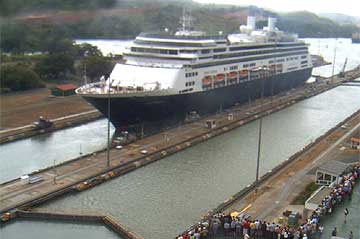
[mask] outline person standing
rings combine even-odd
[[[347,208],[345,208],[344,211],[344,222],[346,225],[347,214],[348,216],[349,212]]]
[[[353,239],[353,232],[351,230],[348,238],[349,239]]]
[[[335,226],[332,232],[332,236],[337,236],[337,228]]]

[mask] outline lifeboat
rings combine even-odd
[[[219,74],[215,76],[215,82],[220,82],[224,80],[225,78],[225,74]]]
[[[227,78],[230,79],[236,78],[238,74],[237,72],[229,72],[231,73],[227,73]]]
[[[211,85],[212,81],[212,77],[211,76],[207,76],[202,79],[202,84],[208,86],[206,85]]]
[[[270,70],[274,70],[276,67],[276,65],[271,65],[269,66]]]
[[[239,72],[240,76],[242,76],[243,77],[248,75],[248,70],[242,70],[240,71]]]

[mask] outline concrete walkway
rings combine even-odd
[[[338,237],[348,238],[350,231],[354,232],[353,233],[353,238],[356,239],[360,238],[360,183],[358,183],[355,188],[351,199],[340,205],[334,210],[333,214],[328,217],[323,221],[324,225],[324,230],[323,234],[321,238],[324,239],[331,238],[331,233],[334,227],[336,227],[338,232]],[[346,223],[344,223],[344,214],[343,212],[345,208],[348,208],[349,212]]]

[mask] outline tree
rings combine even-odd
[[[36,64],[35,69],[35,70],[41,77],[41,78],[49,80],[56,80],[62,78],[67,78],[70,74],[74,73],[74,59],[72,56],[65,54],[61,53],[59,54],[50,54],[46,56]]]
[[[32,70],[28,68],[21,65],[8,65],[1,67],[0,72],[0,86],[1,92],[17,91],[45,87],[45,85],[40,79],[38,75]]]
[[[27,30],[25,26],[15,23],[9,21],[5,21],[2,23],[0,23],[0,32],[1,38],[0,45],[1,49],[5,52],[12,52],[17,54],[22,53],[25,51],[26,47],[26,42],[24,36],[24,32],[28,31]]]
[[[82,70],[84,69],[86,64],[86,73],[87,77],[89,77],[91,81],[93,81],[97,79],[106,74],[109,74],[113,68],[114,64],[108,58],[99,56],[89,56],[87,57],[86,57],[82,60],[81,65]]]
[[[76,45],[77,51],[77,55],[78,57],[91,56],[102,56],[102,52],[99,50],[97,46],[94,46],[88,43],[81,43],[83,44]]]

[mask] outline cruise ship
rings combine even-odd
[[[110,75],[102,78],[98,82],[84,85],[75,91],[83,97],[107,117],[110,108],[110,120],[116,128],[127,129],[139,129],[140,126],[151,131],[183,121],[187,114],[195,111],[201,116],[265,95],[272,95],[302,85],[311,75],[313,66],[308,49],[308,45],[298,39],[296,34],[290,34],[279,30],[276,26],[276,18],[268,17],[268,25],[262,29],[255,29],[256,16],[248,16],[247,25],[241,25],[237,33],[226,35],[220,32],[215,36],[208,36],[204,32],[192,30],[191,24],[194,18],[184,15],[181,20],[181,28],[172,33],[167,29],[160,33],[142,33],[129,45],[124,53],[125,62],[116,64]]]
[[[360,32],[356,32],[358,33],[353,33],[351,39],[353,44],[354,43],[360,43]]]

